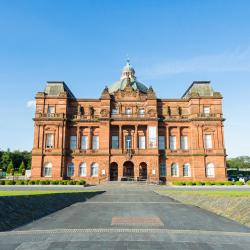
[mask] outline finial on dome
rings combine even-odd
[[[131,79],[134,78],[135,78],[135,71],[133,67],[132,67],[130,63],[130,59],[128,58],[127,57],[126,64],[123,69],[121,79],[127,78],[128,75]]]

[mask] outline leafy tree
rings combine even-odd
[[[23,161],[22,162],[20,166],[18,171],[19,173],[20,174],[24,175],[25,173],[25,165]]]
[[[9,174],[13,172],[14,168],[12,161],[10,161],[10,163],[8,165],[7,170],[8,175]]]
[[[11,161],[11,153],[9,149],[8,150],[3,152],[1,157],[0,164],[0,168],[4,170],[2,171],[6,171],[8,166]]]
[[[250,168],[250,157],[248,156],[238,156],[240,157],[231,158],[227,160],[227,167],[230,168],[236,168],[234,169],[241,168]]]

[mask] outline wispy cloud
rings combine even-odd
[[[36,104],[36,101],[34,100],[30,100],[26,103],[26,107],[29,108],[35,108]]]
[[[219,54],[207,55],[203,55],[191,58],[175,60],[168,60],[163,62],[156,65],[151,66],[150,69],[143,70],[144,74],[143,75],[150,78],[154,77],[160,77],[170,75],[186,73],[211,72],[250,72],[250,47],[244,50],[237,50],[230,52]]]

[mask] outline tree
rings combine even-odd
[[[20,172],[18,173],[24,175],[25,174],[25,170],[26,168],[24,163],[22,160],[22,164],[21,162],[18,172]]]
[[[238,156],[240,157],[231,158],[227,160],[227,167],[230,168],[236,168],[234,169],[241,168],[250,168],[250,157],[248,156]]]
[[[11,160],[7,168],[7,173],[9,174],[13,172],[14,168],[12,161]]]

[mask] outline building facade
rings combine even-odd
[[[77,180],[84,179],[90,183],[95,183],[133,179],[138,180],[147,180],[151,182],[182,180],[198,181],[225,180],[226,176],[226,153],[224,143],[222,104],[222,97],[219,92],[215,92],[209,82],[193,82],[181,98],[177,99],[158,99],[152,87],[147,87],[136,79],[133,67],[128,62],[123,69],[120,80],[103,90],[99,99],[77,99],[64,82],[48,82],[43,92],[38,92],[36,96],[36,111],[34,121],[34,144],[32,152],[32,179],[73,179]]]

